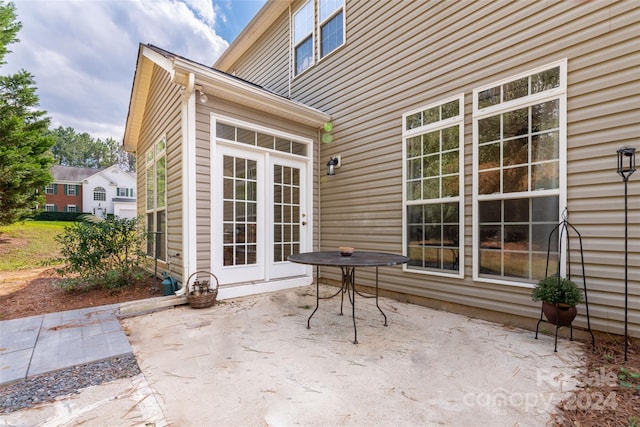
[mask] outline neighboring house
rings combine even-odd
[[[108,214],[126,218],[132,218],[136,216],[136,197],[135,193],[136,183],[135,175],[126,172],[115,165],[104,169],[82,168],[56,165],[52,167],[53,183],[47,186],[44,191],[46,200],[43,210],[53,212],[68,212],[91,213],[103,218]]]
[[[313,269],[285,262],[288,254],[347,245],[363,250],[403,253],[412,260],[402,268],[382,269],[379,283],[389,294],[427,305],[531,327],[540,316],[540,305],[531,301],[532,284],[545,275],[547,251],[557,255],[557,243],[548,248],[549,233],[568,210],[570,221],[582,234],[591,323],[593,329],[622,333],[624,317],[624,207],[622,182],[616,171],[616,151],[623,146],[638,146],[640,138],[640,3],[634,0],[586,2],[420,1],[402,2],[270,0],[211,68],[146,44],[140,46],[124,140],[125,149],[138,153],[139,212],[146,215],[149,228],[164,236],[148,248],[150,257],[157,253],[174,275],[183,279],[197,270],[213,271],[221,279],[221,298],[311,283]],[[629,334],[640,337],[640,250],[637,244],[639,192],[630,191]],[[563,241],[561,272],[582,279],[578,240],[571,236],[569,250]],[[340,280],[340,269],[321,268],[321,280]],[[335,176],[325,176],[328,160],[340,156]],[[372,284],[374,271],[360,270],[358,284]],[[575,324],[586,326],[584,306]]]

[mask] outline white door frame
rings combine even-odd
[[[255,159],[262,157],[261,165],[258,166],[259,188],[258,212],[262,214],[258,229],[258,258],[263,272],[262,279],[246,281],[238,280],[237,276],[229,280],[232,276],[231,272],[242,267],[227,267],[229,273],[221,274],[220,283],[219,299],[229,298],[307,285],[312,282],[312,270],[310,266],[292,264],[291,276],[285,275],[281,278],[271,277],[271,266],[273,258],[273,214],[272,210],[273,194],[273,162],[285,165],[300,167],[304,188],[301,188],[301,206],[301,213],[305,213],[306,225],[301,227],[300,244],[300,252],[312,250],[313,244],[313,139],[283,132],[231,118],[211,113],[211,149],[210,153],[211,175],[211,271],[217,275],[223,264],[222,244],[223,240],[222,219],[222,198],[214,195],[222,195],[222,176],[221,163],[225,153],[239,157]],[[216,136],[216,120],[232,125],[299,142],[307,145],[307,156],[295,155],[226,140],[218,140]]]

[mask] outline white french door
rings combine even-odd
[[[212,191],[214,212],[212,216],[213,242],[213,268],[222,284],[263,281],[306,274],[306,266],[286,261],[289,255],[310,250],[310,223],[307,210],[307,162],[272,152],[248,149],[224,144],[216,144]]]
[[[268,191],[269,216],[266,221],[271,224],[270,243],[270,249],[267,255],[269,259],[269,278],[278,278],[305,274],[306,268],[303,264],[297,264],[287,261],[288,256],[297,253],[308,251],[308,230],[310,226],[307,210],[306,195],[307,184],[305,163],[294,159],[289,159],[271,155],[269,162],[271,191]]]

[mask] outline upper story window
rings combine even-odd
[[[48,195],[54,195],[56,192],[56,184],[50,184],[45,187],[45,194]]]
[[[102,187],[95,187],[93,191],[93,200],[96,201],[106,201],[106,190]]]
[[[562,61],[474,90],[473,174],[474,182],[474,255],[474,279],[511,284],[532,283],[545,275],[547,250],[556,255],[558,250],[557,242],[552,241],[549,249],[549,235],[559,221],[561,211],[566,203],[566,61]]]
[[[117,187],[117,197],[134,197],[134,189],[132,188]]]
[[[403,115],[404,169],[405,184],[404,189],[405,210],[404,214],[405,224],[404,231],[405,253],[411,259],[405,268],[411,271],[420,271],[440,275],[452,275],[461,278],[464,270],[460,265],[460,261],[463,257],[463,243],[460,238],[462,232],[464,207],[463,202],[463,164],[464,110],[463,105],[464,96],[460,95],[407,113]]]
[[[320,58],[324,57],[333,51],[344,43],[344,4],[343,0],[320,0],[319,4],[320,38]]]
[[[77,189],[76,185],[66,184],[65,185],[65,194],[71,196],[76,196],[77,194]]]
[[[313,0],[310,0],[295,13],[293,21],[294,47],[295,75],[297,75],[311,66],[313,62],[313,40],[314,24],[313,14],[314,16]]]
[[[316,61],[316,38],[319,38],[319,54],[317,59],[323,58],[344,44],[345,34],[345,24],[344,0],[310,0],[293,13],[292,25],[293,59],[294,75],[298,75],[313,65]]]

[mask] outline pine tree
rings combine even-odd
[[[24,69],[12,75],[0,76],[0,225],[6,225],[35,214],[37,205],[43,203],[42,189],[53,180],[49,168],[53,162],[50,150],[55,140],[48,134],[49,120],[46,116],[46,112],[38,110],[39,101],[33,76]],[[16,36],[22,25],[17,21],[14,4],[0,1],[0,65],[4,64],[4,56],[10,52],[8,45],[18,41]]]

